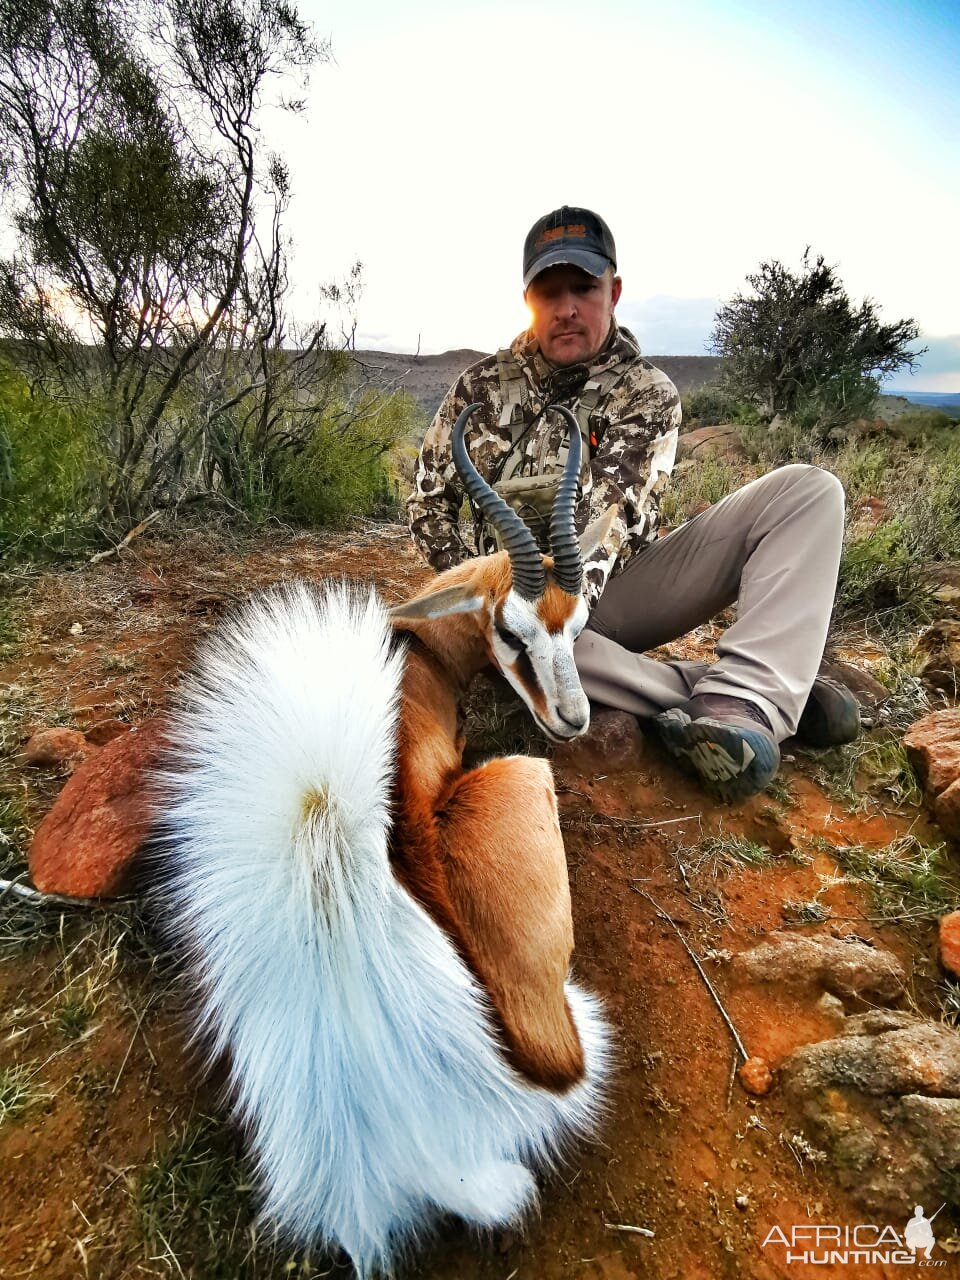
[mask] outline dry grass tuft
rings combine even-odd
[[[332,1274],[334,1267],[329,1256],[314,1257],[285,1248],[270,1231],[256,1224],[253,1181],[232,1132],[214,1117],[200,1115],[187,1124],[168,1146],[157,1152],[152,1162],[140,1170],[133,1189],[137,1218],[150,1259],[163,1264],[172,1274],[215,1280],[266,1280],[283,1275],[309,1280]]]
[[[818,842],[839,864],[848,878],[862,882],[871,889],[877,913],[876,922],[898,924],[931,923],[947,912],[960,908],[960,883],[952,867],[944,844],[933,846],[925,845],[915,836],[907,834],[880,848],[863,845],[838,846]]]
[[[0,1068],[0,1124],[19,1119],[35,1104],[48,1096],[37,1083],[37,1068],[22,1064]]]

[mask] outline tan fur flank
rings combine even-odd
[[[461,777],[441,816],[440,843],[452,903],[473,950],[480,975],[503,1022],[514,1065],[542,1085],[563,1090],[580,1080],[584,1069],[583,1052],[563,993],[573,948],[571,909],[565,856],[549,765],[543,760],[516,757],[495,760]]]
[[[583,1077],[584,1056],[563,992],[573,946],[569,886],[550,767],[542,760],[519,757],[500,758],[468,772],[462,770],[462,740],[458,726],[458,703],[472,676],[491,661],[490,620],[511,586],[510,564],[506,553],[466,562],[439,576],[415,601],[452,586],[469,586],[490,603],[482,612],[433,619],[397,618],[395,627],[412,635],[403,679],[390,860],[397,878],[448,934],[464,960],[487,991],[511,1064],[535,1084],[565,1091]],[[550,583],[544,596],[545,622],[559,630],[576,602]]]

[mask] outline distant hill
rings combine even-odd
[[[465,369],[489,353],[466,349],[456,349],[436,355],[412,355],[370,350],[351,353],[358,366],[358,374],[376,375],[378,381],[385,380],[403,388],[423,409],[430,418],[434,415],[444,395]],[[669,376],[682,394],[705,384],[716,376],[720,363],[719,358],[707,356],[652,356],[646,357]]]
[[[886,394],[904,398],[912,404],[931,409],[937,409],[952,416],[960,416],[960,392],[944,393],[919,392],[911,389],[890,387],[886,389]]]

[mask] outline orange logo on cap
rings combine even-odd
[[[557,239],[568,237],[575,237],[584,238],[586,235],[586,228],[584,224],[575,224],[551,229],[545,230],[542,235],[539,243],[550,242]]]

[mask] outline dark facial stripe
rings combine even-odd
[[[518,652],[525,648],[524,642],[516,635],[503,626],[500,622],[496,622],[495,625],[497,633],[502,642],[514,650]]]
[[[542,715],[546,706],[546,698],[538,679],[528,653],[525,649],[517,657],[515,661],[511,664],[519,680],[526,689],[536,710]]]

